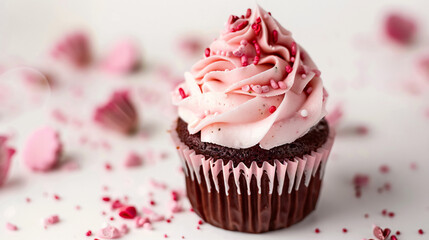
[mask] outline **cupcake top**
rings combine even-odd
[[[224,29],[205,51],[205,57],[194,64],[190,72],[185,72],[185,82],[179,85],[173,93],[173,104],[177,105],[179,117],[188,123],[188,130],[191,135],[201,131],[201,141],[212,143],[231,148],[247,148],[257,145],[264,149],[268,149],[292,142],[305,134],[326,115],[325,105],[327,96],[320,77],[320,72],[305,50],[295,42],[290,32],[282,27],[274,18],[258,5],[254,10],[248,9],[245,15],[240,17],[231,15]]]

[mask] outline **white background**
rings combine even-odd
[[[166,210],[167,191],[153,190],[149,183],[150,178],[165,182],[171,187],[184,188],[183,176],[178,171],[180,164],[166,131],[171,120],[160,105],[138,102],[141,119],[141,131],[147,138],[137,136],[128,138],[100,130],[89,122],[94,105],[106,98],[111,89],[127,86],[153,88],[162,103],[168,102],[168,92],[153,67],[161,64],[171,67],[178,76],[190,67],[194,59],[185,58],[177,50],[177,37],[191,33],[208,41],[220,31],[229,14],[241,14],[254,5],[254,1],[83,1],[28,1],[0,0],[0,67],[22,65],[55,70],[63,86],[55,90],[44,107],[35,107],[34,103],[22,100],[18,101],[22,108],[9,117],[0,120],[0,132],[7,134],[13,133],[10,144],[18,149],[8,181],[0,190],[0,239],[94,239],[85,237],[85,232],[90,229],[95,231],[108,221],[119,227],[121,220],[99,199],[106,194],[112,197],[129,196],[130,202],[140,208],[148,203],[147,192],[154,191],[160,213]],[[424,53],[429,54],[428,1],[354,1],[327,1],[259,1],[260,5],[273,14],[283,26],[292,31],[297,41],[305,47],[321,70],[324,81],[331,95],[331,109],[338,101],[343,103],[344,115],[327,169],[322,193],[317,210],[304,221],[290,228],[261,235],[252,235],[221,230],[205,224],[197,231],[198,216],[187,211],[176,215],[171,223],[155,223],[153,231],[134,229],[122,239],[162,239],[165,233],[172,239],[179,239],[183,235],[188,239],[321,239],[337,240],[370,238],[373,224],[401,231],[400,239],[428,239],[429,233],[429,167],[427,153],[429,145],[429,122],[424,109],[429,108],[428,90],[420,87],[421,95],[410,94],[402,84],[410,80],[421,80],[415,69],[416,59]],[[133,37],[140,43],[146,68],[143,72],[124,79],[103,74],[94,69],[78,72],[53,64],[46,55],[53,42],[65,33],[76,28],[89,31],[97,57],[101,55],[114,41],[124,37]],[[51,125],[59,129],[65,146],[65,155],[79,162],[80,170],[69,172],[61,170],[43,174],[30,172],[22,163],[20,151],[29,132],[43,125]],[[391,10],[403,11],[418,19],[420,26],[416,42],[410,47],[397,46],[382,37],[382,23],[384,15]],[[166,151],[170,154],[166,160],[156,160],[137,169],[127,170],[120,164],[131,149],[147,156],[151,150],[156,154]],[[78,128],[56,122],[49,117],[53,108],[62,108],[71,118],[85,121],[84,127]],[[355,198],[352,180],[356,173],[370,174],[370,185],[363,190],[361,199]],[[40,220],[52,214],[58,214],[61,219],[60,223],[45,230]],[[351,129],[359,125],[369,126],[369,135],[356,136]],[[76,87],[84,88],[84,99],[75,99],[70,92]],[[379,194],[376,190],[387,182],[391,183],[392,191]],[[19,226],[18,232],[7,231],[4,226],[7,221]],[[383,217],[380,212],[385,208],[396,213],[394,218]],[[379,167],[385,163],[391,168],[389,174],[380,174]],[[82,145],[78,141],[82,135],[89,136],[91,144]],[[103,167],[108,160],[114,167],[113,172],[106,172]],[[111,150],[96,145],[105,140],[113,146]],[[52,194],[60,194],[61,201],[52,200]],[[416,232],[421,228],[428,233],[421,236]],[[411,170],[410,163],[417,163],[417,170]],[[320,228],[321,234],[314,234],[314,228]],[[344,226],[350,231],[346,234],[341,233]],[[102,190],[104,185],[110,186],[108,192]],[[25,200],[26,196],[33,200],[29,205]],[[76,205],[83,207],[79,212],[74,209]],[[367,219],[363,218],[365,213],[371,216]],[[113,215],[116,221],[107,220]],[[101,214],[105,209],[107,216]]]

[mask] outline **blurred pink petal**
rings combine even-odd
[[[94,121],[100,125],[106,128],[117,131],[122,133],[127,134],[131,133],[136,130],[138,122],[138,116],[135,108],[129,97],[129,92],[125,90],[114,92],[108,101],[104,104],[96,108],[94,114]]]
[[[108,53],[104,60],[102,60],[101,67],[104,70],[111,73],[122,74],[126,74],[137,70],[140,64],[140,56],[138,48],[134,42],[127,40],[119,42],[113,46],[113,47]]]
[[[88,36],[83,32],[78,31],[68,34],[59,40],[52,49],[51,54],[55,59],[63,61],[76,67],[83,67],[89,65],[92,57],[90,50],[90,45]]]

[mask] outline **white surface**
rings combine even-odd
[[[262,235],[264,239],[319,239],[340,240],[370,238],[373,224],[402,231],[400,239],[429,239],[429,192],[427,187],[429,166],[426,150],[429,144],[429,119],[425,117],[423,108],[429,108],[428,93],[418,96],[411,96],[399,88],[400,82],[412,77],[412,63],[422,50],[428,51],[427,17],[428,1],[339,1],[261,1],[260,4],[282,23],[308,51],[322,71],[322,76],[331,94],[331,103],[344,102],[345,118],[341,124],[332,155],[328,165],[323,188],[317,211],[302,222],[291,228]],[[64,85],[53,92],[47,105],[0,121],[0,133],[16,133],[10,144],[18,149],[8,182],[0,191],[0,239],[94,239],[85,237],[86,230],[98,230],[112,215],[102,216],[101,212],[109,207],[99,199],[106,194],[112,197],[129,196],[130,202],[140,208],[148,203],[147,192],[152,190],[147,181],[154,179],[166,182],[171,187],[184,188],[184,178],[178,170],[180,163],[166,132],[170,122],[158,105],[143,104],[138,101],[142,116],[141,130],[150,137],[146,140],[141,137],[126,138],[95,128],[89,121],[94,104],[108,97],[109,90],[121,86],[143,86],[153,88],[153,81],[161,82],[150,70],[124,80],[104,75],[93,70],[85,73],[71,71],[54,65],[55,69]],[[149,67],[157,63],[169,65],[179,74],[189,67],[193,60],[184,60],[175,49],[175,39],[180,34],[199,31],[208,38],[215,37],[230,13],[240,14],[255,2],[205,1],[130,1],[126,4],[122,2],[92,1],[46,1],[42,2],[2,0],[0,4],[0,65],[17,63],[43,67],[52,66],[44,55],[56,38],[68,30],[83,27],[90,31],[96,50],[101,53],[116,39],[126,36],[133,36],[140,40],[144,54],[144,61]],[[23,164],[19,151],[29,133],[37,127],[46,124],[54,125],[60,130],[65,146],[65,154],[79,161],[81,169],[74,172],[59,170],[46,174],[31,173]],[[262,239],[261,235],[252,235],[221,230],[205,224],[196,229],[199,218],[192,212],[176,214],[172,223],[156,223],[154,231],[132,229],[123,239],[162,239],[165,233],[172,239],[179,239],[183,235],[188,239]],[[416,14],[422,23],[418,44],[411,48],[399,48],[381,39],[379,23],[384,13],[393,7]],[[127,170],[120,164],[131,149],[140,153],[169,151],[169,158],[146,164],[139,169]],[[66,114],[85,121],[83,128],[59,124],[49,117],[51,109],[60,106]],[[355,198],[351,181],[355,173],[368,173],[371,177],[369,187],[364,189],[360,199]],[[369,125],[370,131],[368,136],[354,136],[346,133],[357,124]],[[57,225],[44,229],[40,220],[52,214],[58,214],[62,221]],[[155,198],[162,212],[169,193],[155,190]],[[71,92],[77,86],[84,86],[84,99],[73,98]],[[168,91],[161,87],[154,90],[164,102],[168,102]],[[391,182],[392,191],[380,194],[376,190],[386,182]],[[113,146],[110,151],[98,146],[96,150],[92,145],[106,140]],[[6,231],[5,222],[15,223],[21,229],[16,232]],[[381,164],[389,164],[391,171],[387,174],[380,174],[378,170]],[[383,209],[395,212],[396,216],[392,218],[380,216]],[[89,135],[90,143],[83,145],[78,141],[82,135]],[[114,166],[113,172],[106,172],[103,166],[107,160]],[[61,195],[62,201],[53,201],[52,194]],[[415,172],[409,167],[413,161],[419,168]],[[416,233],[420,227],[428,233],[422,236]],[[112,223],[118,226],[121,221],[117,215]],[[321,229],[320,235],[313,232],[316,227]],[[341,233],[344,226],[350,231],[346,234]],[[29,205],[25,200],[26,196],[33,200]],[[106,192],[101,189],[106,185],[111,189]],[[79,212],[74,209],[76,205],[83,207]],[[363,217],[366,212],[371,216],[367,220]],[[22,106],[32,104],[21,102]]]

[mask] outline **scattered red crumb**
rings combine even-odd
[[[77,205],[75,207],[76,210],[80,210],[81,208],[81,206]]]
[[[92,235],[92,231],[90,230],[89,229],[86,233],[86,236],[91,236]]]
[[[150,201],[150,205],[155,206],[156,204],[156,202],[152,200]]]
[[[110,217],[110,221],[114,221],[115,220],[114,217]]]
[[[183,88],[179,88],[178,90],[180,95],[182,98],[183,99],[185,99],[187,96]]]
[[[383,216],[386,216],[387,214],[387,210],[385,209],[383,209],[381,213],[382,213]]]
[[[31,198],[27,197],[26,200],[27,203],[30,203],[31,202]]]
[[[164,234],[164,238],[168,238],[168,235],[166,234]]]
[[[397,240],[397,237],[394,235],[392,235],[391,238],[391,240]]]
[[[356,127],[356,133],[359,135],[367,135],[369,131],[369,128],[368,127],[363,125],[360,125]]]
[[[421,236],[422,235],[424,234],[424,231],[421,229],[419,229],[418,232]]]
[[[194,209],[192,208],[189,209],[190,212],[194,212]]]
[[[384,174],[389,173],[390,169],[389,166],[385,165],[381,165],[383,166],[380,166],[379,171]]]
[[[388,215],[391,219],[392,218],[395,216],[395,213],[393,212],[389,212]]]
[[[356,187],[364,187],[368,185],[369,183],[369,176],[365,174],[356,174],[353,179],[353,183],[355,186]]]
[[[167,224],[168,223],[171,223],[171,219],[167,218],[169,219],[166,219]]]
[[[402,44],[410,44],[415,36],[417,29],[417,25],[414,19],[413,19],[408,16],[403,15],[398,13],[390,13],[387,17],[385,21],[385,33],[387,37],[396,42]]]
[[[19,228],[15,225],[11,223],[6,223],[6,229],[12,231],[17,231],[18,229]]]
[[[369,218],[369,214],[365,214],[364,216],[365,218]]]
[[[417,170],[418,166],[417,167],[417,163],[413,162],[410,164],[410,168],[413,170]]]
[[[202,219],[201,221],[200,219],[198,222],[199,225],[202,225],[203,223]]]
[[[112,167],[110,163],[105,163],[105,165],[104,166],[107,171],[113,170],[112,169]]]
[[[318,233],[316,234],[320,233],[320,229],[318,228],[316,228],[315,231],[315,233]]]
[[[198,226],[195,228],[198,230],[200,230],[200,227]]]
[[[55,200],[61,200],[61,197],[60,196],[55,194],[54,197]]]
[[[106,202],[110,202],[111,201],[110,197],[106,196],[104,197],[102,197],[102,201]]]
[[[401,235],[401,233],[398,229],[398,231],[396,231],[396,235]]]
[[[348,231],[348,229],[344,228],[342,230],[343,233],[347,233]]]

